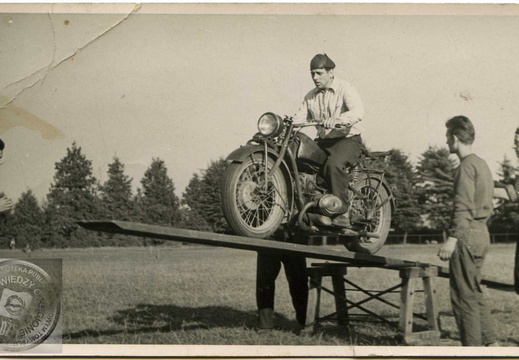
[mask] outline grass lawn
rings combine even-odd
[[[104,248],[37,251],[29,254],[16,250],[8,252],[12,258],[63,258],[63,342],[71,344],[174,344],[269,345],[402,345],[397,328],[382,322],[353,321],[345,328],[326,323],[315,335],[296,335],[297,326],[283,270],[278,278],[276,293],[276,330],[265,332],[254,331],[256,316],[255,293],[255,275],[256,253],[248,251],[197,246],[176,247]],[[502,346],[519,346],[519,296],[511,292],[486,290]],[[370,268],[350,268],[347,278],[366,289],[381,290],[400,283],[398,271]],[[459,346],[459,339],[449,302],[448,279],[434,279],[440,307],[441,322],[444,336],[439,343],[430,345]],[[484,269],[484,273],[511,284],[515,245],[493,245]],[[377,255],[444,265],[436,256],[438,245],[387,245]],[[368,302],[365,307],[393,321],[398,321],[398,310],[379,302]],[[321,308],[323,314],[334,312],[333,296],[323,294]],[[422,295],[418,294],[416,312],[423,312]],[[361,294],[349,291],[348,298],[360,300],[365,296]],[[388,294],[387,299],[398,304],[400,294]],[[308,263],[317,262],[321,260],[307,259]]]

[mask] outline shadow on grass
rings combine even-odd
[[[221,306],[193,307],[182,307],[174,305],[162,305],[140,304],[135,307],[118,311],[108,319],[113,323],[111,329],[102,330],[96,329],[87,329],[71,333],[63,333],[63,339],[74,342],[82,339],[108,336],[144,334],[161,332],[166,333],[176,331],[193,331],[202,329],[223,328],[234,328],[253,329],[256,324],[256,311],[242,311],[227,307]],[[348,341],[352,344],[363,345],[379,344],[388,345],[401,345],[401,341],[395,336],[387,333],[388,326],[383,324],[373,325],[379,328],[373,332],[360,323],[356,323],[355,326],[341,326],[331,325],[320,328],[313,336],[323,336]],[[299,329],[297,322],[275,312],[275,325],[278,330],[294,333]]]
[[[82,330],[74,333],[63,334],[63,339],[79,339],[87,337],[96,337],[123,334],[134,334],[158,332],[184,331],[225,327],[230,328],[253,328],[256,324],[256,312],[248,312],[236,310],[228,307],[217,306],[199,307],[181,307],[173,305],[162,305],[140,304],[133,308],[119,311],[109,319],[118,325],[118,329],[103,330],[91,329]],[[294,328],[296,322],[276,313],[275,318],[276,325],[282,328]]]
[[[345,339],[348,344],[358,346],[397,346],[404,345],[403,338],[393,327],[387,324],[379,323],[352,322],[350,325],[337,326],[335,325],[318,327],[315,334],[318,336],[322,336],[320,334],[329,338],[341,339],[343,342]]]

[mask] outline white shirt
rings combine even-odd
[[[352,125],[350,131],[339,129],[326,129],[323,127],[318,127],[318,136],[324,139],[344,137],[348,137],[362,133],[362,128],[359,123],[364,115],[364,108],[360,96],[357,91],[350,83],[334,78],[331,84],[328,88],[322,90],[316,87],[307,94],[300,108],[293,117],[295,122],[303,122],[314,119],[322,121],[331,118],[335,118],[340,119],[343,124],[348,124]]]

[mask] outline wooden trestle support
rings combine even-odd
[[[438,268],[433,266],[417,267],[403,267],[399,269],[400,282],[386,289],[372,290],[367,290],[347,278],[348,267],[355,266],[342,263],[314,263],[307,268],[309,280],[309,297],[307,311],[307,320],[304,332],[314,333],[322,321],[335,320],[338,325],[348,325],[353,320],[350,316],[350,310],[357,309],[370,316],[382,322],[398,327],[402,334],[404,342],[409,345],[419,344],[423,340],[439,339],[441,335],[438,306],[433,280],[438,276]],[[362,305],[375,300],[399,310],[399,319],[398,323],[393,322],[384,317],[370,310]],[[335,313],[324,315],[320,314],[322,291],[334,296],[335,308]],[[415,313],[416,295],[419,291],[424,293],[425,314]],[[427,330],[414,331],[415,318],[420,318],[427,321]],[[348,298],[347,292],[357,291],[362,293],[368,297],[356,302]],[[400,292],[400,304],[396,304],[383,297],[383,295]],[[330,278],[332,285],[332,290],[323,285],[323,280],[326,276]],[[418,289],[420,280],[423,284],[423,290]]]

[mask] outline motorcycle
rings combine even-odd
[[[375,159],[385,159],[391,152],[369,152],[364,146],[358,163],[349,169],[349,188],[348,214],[351,226],[346,227],[334,226],[331,217],[326,216],[339,200],[328,192],[326,184],[319,174],[319,169],[326,161],[327,155],[312,139],[301,131],[305,127],[314,127],[323,126],[319,120],[312,120],[302,123],[294,123],[291,117],[283,117],[270,112],[262,115],[258,121],[258,133],[243,146],[233,151],[226,160],[229,164],[223,177],[221,193],[223,214],[231,229],[239,235],[257,238],[269,238],[280,229],[286,230],[294,238],[310,235],[334,236],[351,251],[373,254],[381,248],[386,240],[390,230],[391,218],[396,206],[395,199],[382,171],[369,166]]]

